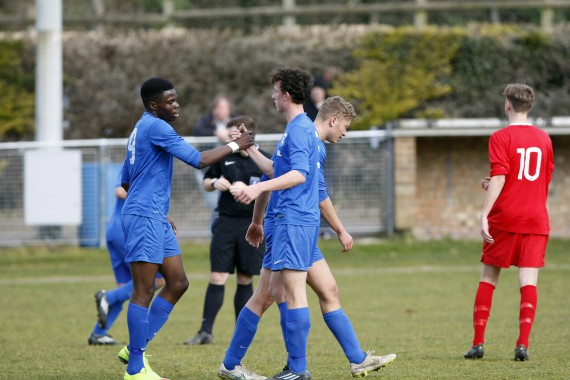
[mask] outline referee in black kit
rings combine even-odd
[[[253,294],[252,276],[260,274],[263,256],[265,252],[265,245],[261,244],[258,248],[254,248],[244,239],[252,218],[254,203],[247,205],[235,201],[232,193],[244,187],[258,182],[263,174],[246,152],[241,151],[230,155],[209,167],[204,176],[203,186],[206,191],[221,190],[217,208],[218,216],[212,226],[212,236],[210,248],[211,274],[205,297],[202,324],[197,334],[192,338],[183,343],[187,345],[213,344],[213,327],[215,319],[223,303],[226,282],[230,274],[237,270],[237,287],[234,298],[235,318]],[[229,120],[227,124],[228,135],[234,129],[238,129],[243,124],[247,130],[251,130],[255,134],[256,126],[252,118],[245,116],[239,116]],[[259,149],[266,157],[271,158],[269,153]]]

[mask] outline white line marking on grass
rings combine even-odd
[[[0,287],[4,286],[19,285],[38,285],[51,284],[74,283],[92,283],[105,282],[114,283],[115,279],[114,276],[105,275],[103,276],[62,276],[42,277],[26,278],[4,279],[0,280]],[[203,274],[187,274],[189,281],[203,281],[209,279],[209,275]]]
[[[478,272],[480,269],[480,265],[442,266],[420,265],[422,266],[397,267],[359,268],[353,268],[339,269],[331,268],[333,275],[352,275],[356,274],[360,275],[373,274],[404,274],[427,273]],[[6,279],[0,280],[0,286],[23,285],[37,285],[52,284],[71,283],[102,282],[114,282],[114,276],[104,275],[106,276],[62,276],[44,277],[24,278]],[[549,264],[540,270],[553,271],[566,271],[570,270],[570,264]],[[208,274],[187,274],[189,281],[204,281],[210,278]]]

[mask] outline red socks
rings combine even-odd
[[[473,346],[484,343],[484,336],[487,322],[490,315],[493,293],[496,287],[491,284],[484,282],[480,282],[476,295],[473,312],[473,321],[474,333]],[[519,337],[516,344],[517,347],[522,344],[529,348],[529,338],[536,312],[537,302],[537,287],[532,285],[528,285],[520,288],[521,295],[519,321],[520,330]]]
[[[484,335],[486,326],[490,313],[492,301],[493,293],[495,289],[495,286],[486,282],[480,282],[478,288],[475,299],[473,314],[473,321],[474,333],[473,346],[484,343]]]
[[[537,304],[537,290],[536,286],[530,285],[520,287],[521,299],[520,303],[519,324],[520,328],[519,337],[515,346],[517,347],[522,344],[529,348],[529,337],[535,316]]]

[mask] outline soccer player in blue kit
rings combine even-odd
[[[116,203],[111,217],[106,227],[106,242],[110,260],[116,280],[117,288],[110,290],[100,290],[95,293],[95,297],[98,320],[93,329],[88,339],[88,345],[114,345],[118,343],[107,333],[111,328],[123,309],[124,302],[130,299],[133,287],[129,264],[125,262],[125,240],[123,231],[121,225],[121,214],[125,199],[127,194],[123,187],[118,183],[115,188]],[[164,279],[159,272],[155,280],[155,289],[158,290],[164,285]],[[176,233],[174,224],[172,225]]]
[[[253,218],[246,237],[249,242],[256,246],[260,244],[265,233],[267,250],[258,287],[240,314],[234,335],[218,372],[220,378],[227,379],[242,378],[246,380],[257,380],[265,378],[248,370],[241,362],[254,337],[260,317],[274,303],[268,288],[271,260],[271,247],[276,244],[272,238],[273,218],[272,210],[276,200],[272,193],[263,221],[263,214],[268,194],[264,193],[257,199]],[[396,358],[395,354],[376,356],[371,352],[363,352],[353,327],[348,317],[344,312],[340,304],[337,284],[320,250],[316,247],[313,256],[313,264],[308,272],[307,282],[318,296],[323,319],[341,346],[350,364],[350,372],[353,377],[364,377],[370,372],[384,367]],[[336,233],[343,248],[343,252],[348,252],[352,247],[352,238],[346,230],[337,215],[326,191],[326,185],[324,177],[324,166],[326,158],[326,148],[324,142],[336,143],[345,136],[348,128],[356,115],[352,105],[336,95],[325,100],[315,122],[319,137],[319,205],[322,216]],[[247,150],[250,155],[268,176],[273,177],[272,168],[268,160],[264,160],[253,147]],[[281,321],[284,337],[287,333],[284,327],[286,320],[286,305],[279,291],[271,289],[281,314]]]
[[[194,168],[206,167],[234,152],[246,149],[254,144],[252,132],[244,132],[237,140],[211,150],[200,152],[178,135],[170,124],[179,117],[179,105],[173,83],[161,78],[152,78],[143,83],[140,92],[145,111],[128,139],[126,156],[122,170],[121,182],[127,193],[121,220],[126,242],[126,262],[130,263],[133,282],[133,293],[128,307],[127,322],[129,333],[129,344],[119,352],[119,358],[128,363],[124,376],[125,380],[151,380],[162,379],[150,367],[144,355],[148,344],[167,321],[174,306],[189,287],[181,256],[181,251],[174,232],[167,218],[169,207],[174,156]],[[159,269],[165,280],[165,286],[153,300],[155,278]]]
[[[307,343],[310,326],[310,319],[305,285],[308,270],[312,263],[312,254],[317,244],[320,221],[320,214],[318,206],[318,135],[314,124],[303,111],[303,104],[309,95],[313,79],[309,73],[298,69],[275,69],[270,76],[274,91],[272,97],[278,112],[284,115],[288,123],[282,138],[275,148],[273,159],[274,178],[245,188],[236,196],[236,200],[249,204],[263,192],[274,192],[276,203],[273,209],[275,223],[273,231],[272,261],[271,266],[272,273],[271,280],[283,285],[287,308],[287,339],[285,343],[290,356],[289,368],[274,378],[302,379],[311,379],[306,360]]]
[[[264,192],[273,192],[272,196],[276,203],[272,209],[274,213],[274,221],[272,254],[270,267],[272,271],[270,283],[282,284],[286,301],[286,323],[287,339],[285,343],[289,354],[289,367],[274,378],[301,379],[311,379],[306,360],[307,342],[310,326],[308,303],[305,287],[308,269],[312,264],[312,255],[317,243],[320,220],[320,214],[318,206],[318,135],[314,124],[303,111],[303,104],[309,95],[313,79],[309,73],[298,69],[275,69],[270,76],[274,91],[272,97],[278,112],[284,115],[288,123],[282,138],[276,147],[273,157],[273,168],[274,178],[245,188],[236,196],[236,200],[249,204]],[[279,288],[271,285],[271,289]]]
[[[129,300],[132,292],[132,281],[129,264],[124,261],[125,254],[124,243],[124,236],[121,225],[120,218],[122,209],[126,196],[126,192],[123,187],[118,184],[115,188],[116,203],[111,217],[106,227],[106,243],[117,286],[115,289],[108,291],[104,290],[100,290],[95,293],[95,297],[98,320],[93,329],[88,339],[88,345],[115,345],[116,341],[107,333],[112,326],[122,310],[124,301]],[[159,284],[159,288],[164,284]]]

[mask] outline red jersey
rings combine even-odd
[[[553,152],[551,139],[546,132],[530,124],[512,124],[507,127],[493,133],[489,141],[489,159],[491,168],[490,176],[505,175],[505,183],[501,193],[492,208],[488,216],[489,226],[505,231],[526,234],[549,234],[550,230],[549,221],[546,205],[549,185],[554,167]]]

